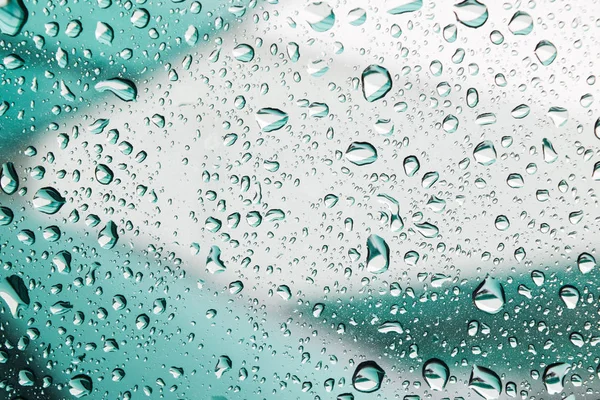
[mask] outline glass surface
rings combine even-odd
[[[599,1],[446,1],[398,0],[361,2],[136,0],[41,1],[0,0],[0,399],[338,399],[575,399],[600,397],[600,274],[595,257],[600,226],[596,191],[600,182],[598,87],[600,8]]]

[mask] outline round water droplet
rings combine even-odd
[[[443,121],[442,126],[443,130],[447,133],[453,133],[457,131],[459,125],[459,121],[458,120],[455,116],[450,114],[445,117]]]
[[[544,371],[542,378],[547,391],[549,395],[561,393],[563,391],[565,379],[567,374],[570,370],[570,365],[566,363],[553,363],[555,364],[548,365]]]
[[[77,398],[80,398],[88,395],[92,393],[93,388],[93,384],[91,379],[88,375],[80,374],[75,376],[69,380],[69,387],[70,385],[69,391],[71,395]]]
[[[363,95],[368,102],[373,102],[382,98],[392,89],[392,79],[387,69],[381,66],[373,64],[366,68],[361,75]]]
[[[425,363],[422,371],[423,377],[426,382],[432,390],[437,391],[443,391],[448,381],[450,374],[448,366],[441,360],[436,358],[432,358]]]
[[[352,383],[355,389],[356,390],[363,393],[371,393],[380,389],[385,373],[381,367],[373,361],[365,361],[358,365],[352,377]]]
[[[510,226],[510,223],[508,219],[505,215],[500,215],[496,217],[495,221],[495,225],[498,230],[503,231],[507,230]]]
[[[464,25],[471,28],[478,28],[485,24],[488,18],[488,10],[485,4],[480,3],[476,0],[466,0],[460,3],[459,3],[454,6],[454,12],[457,20]]]
[[[476,307],[480,310],[490,314],[495,314],[502,310],[506,300],[503,285],[493,277],[487,276],[474,291],[472,295],[473,301]]]
[[[325,2],[314,2],[306,6],[305,10],[306,20],[313,30],[317,32],[324,32],[330,30],[333,26],[335,22],[335,15],[331,7]]]
[[[542,40],[537,44],[534,52],[536,56],[542,65],[547,66],[553,63],[557,56],[557,50],[555,46],[550,42],[546,40]]]
[[[586,274],[592,271],[596,266],[596,261],[594,257],[590,254],[585,252],[580,254],[577,261],[578,267],[582,274]]]
[[[255,53],[253,47],[247,44],[239,44],[233,49],[232,53],[234,58],[239,61],[242,62],[249,62],[253,60],[254,58]]]
[[[350,24],[354,26],[358,26],[362,25],[366,21],[367,15],[366,11],[364,9],[360,8],[355,8],[348,13],[348,20]]]
[[[486,166],[491,165],[496,162],[497,154],[494,146],[492,142],[488,140],[479,143],[476,147],[473,152],[473,156],[475,160],[480,164]]]
[[[106,165],[104,164],[100,164],[96,166],[95,173],[95,177],[98,182],[104,185],[107,185],[111,183],[114,177],[113,171]]]
[[[517,11],[512,17],[508,25],[509,30],[515,35],[527,35],[532,32],[533,28],[533,19],[527,12]]]
[[[559,294],[560,298],[568,309],[575,309],[577,306],[580,298],[580,294],[577,288],[570,285],[566,285],[560,288]]]

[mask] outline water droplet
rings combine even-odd
[[[62,274],[67,274],[71,272],[71,267],[72,255],[68,251],[64,250],[59,252],[53,257],[52,262],[56,267],[58,272]]]
[[[48,214],[54,214],[60,210],[66,201],[60,194],[57,190],[51,187],[44,187],[37,191],[33,198],[33,204],[34,208],[43,213]]]
[[[206,269],[212,274],[222,273],[227,269],[220,257],[222,252],[218,246],[212,245],[209,254],[206,261]]]
[[[520,104],[511,111],[511,116],[516,119],[522,119],[528,116],[530,112],[530,107],[524,104]]]
[[[94,87],[98,92],[103,92],[108,91],[114,94],[121,99],[125,101],[132,101],[136,99],[137,95],[137,88],[135,84],[131,81],[126,79],[118,78],[107,79],[96,84]]]
[[[335,15],[331,7],[325,2],[314,2],[305,7],[306,20],[313,30],[317,32],[324,32],[330,30],[333,26],[335,22]]]
[[[368,165],[374,163],[377,159],[378,155],[376,150],[374,146],[367,142],[352,142],[346,151],[345,156],[351,163],[355,165],[360,166]]]
[[[473,152],[473,156],[475,160],[480,164],[486,166],[491,165],[496,162],[497,154],[494,146],[492,142],[488,140],[479,143],[476,147]]]
[[[116,224],[112,221],[109,221],[102,230],[98,233],[98,242],[101,247],[105,249],[111,249],[117,244],[119,237]]]
[[[459,3],[454,6],[454,12],[457,20],[464,25],[471,28],[478,28],[485,24],[488,18],[488,10],[486,6],[476,0],[464,0],[463,2]]]
[[[232,369],[232,361],[229,356],[225,355],[221,355],[218,359],[217,363],[215,367],[215,374],[218,379],[220,379],[224,373]]]
[[[373,361],[365,361],[358,365],[352,377],[352,383],[355,389],[356,390],[363,393],[371,393],[380,389],[385,373],[383,369],[378,364]]]
[[[568,110],[562,107],[558,107],[554,106],[549,109],[547,113],[548,116],[556,127],[562,127],[567,123],[569,116]]]
[[[134,10],[130,19],[131,23],[137,28],[141,29],[146,27],[148,24],[150,19],[150,15],[148,11],[146,9],[142,8],[138,8]]]
[[[71,395],[77,398],[80,398],[91,394],[93,387],[92,379],[88,375],[80,374],[75,376],[69,380],[69,387],[70,385],[69,391]]]
[[[450,374],[448,366],[441,360],[436,358],[432,358],[425,363],[422,371],[423,377],[426,382],[433,391],[443,391],[448,381]]]
[[[0,226],[4,226],[8,225],[13,221],[14,215],[13,211],[9,208],[4,206],[0,206]]]
[[[567,373],[570,371],[570,365],[566,363],[553,363],[555,364],[548,365],[544,371],[543,376],[543,381],[547,391],[549,395],[561,393],[564,387],[564,384]]]
[[[18,189],[19,185],[19,181],[18,176],[14,167],[14,164],[10,162],[7,162],[2,165],[0,173],[0,187],[5,194],[11,195],[15,193]]]
[[[508,219],[505,215],[500,215],[496,217],[495,224],[496,228],[501,231],[505,231],[506,230],[510,227],[510,223]]]
[[[275,108],[261,108],[256,114],[256,120],[259,126],[263,132],[272,132],[280,129],[284,127],[288,121],[289,118],[287,113]]]
[[[95,177],[98,182],[104,185],[107,185],[111,183],[114,177],[113,171],[106,165],[104,164],[100,164],[96,166],[95,173]]]
[[[558,155],[555,150],[551,142],[546,138],[545,137],[542,141],[542,149],[544,161],[547,163],[551,163],[555,162],[558,158]]]
[[[362,79],[362,88],[365,99],[369,102],[373,102],[382,98],[392,89],[392,81],[388,70],[381,66],[372,64],[363,71],[361,79]]]
[[[28,11],[21,0],[3,0],[0,4],[0,32],[10,36],[15,36],[20,33],[23,26],[26,22],[28,17]]]
[[[592,271],[596,266],[596,261],[594,257],[590,254],[585,252],[579,255],[578,258],[577,262],[578,266],[579,269],[582,274],[586,274]]]
[[[447,133],[453,133],[457,131],[459,125],[459,121],[458,120],[455,116],[450,114],[445,117],[443,121],[442,126],[443,130]]]
[[[537,44],[534,52],[536,56],[542,65],[547,66],[551,64],[556,59],[557,55],[557,50],[555,46],[550,42],[546,40],[542,40]]]
[[[577,288],[570,285],[566,285],[560,288],[559,294],[560,298],[568,309],[574,309],[576,308],[580,298],[580,294]]]
[[[234,58],[239,61],[242,62],[249,62],[253,60],[254,58],[255,53],[253,47],[249,45],[245,44],[239,44],[233,49],[232,53]]]
[[[498,399],[502,391],[502,384],[500,378],[495,372],[488,368],[482,367],[476,365],[473,366],[469,381],[469,388],[473,389],[478,394],[487,400]]]
[[[439,233],[439,229],[434,225],[428,222],[423,222],[425,223],[415,223],[415,228],[416,226],[417,230],[423,237],[428,238],[433,238],[437,237]]]
[[[11,275],[11,276],[0,279],[0,298],[3,299],[14,318],[18,318],[21,310],[27,309],[30,303],[30,299],[28,291],[22,278],[16,275]]]
[[[389,8],[387,13],[394,15],[398,15],[410,12],[416,11],[422,8],[423,2],[422,0],[389,0],[385,3]]]
[[[96,39],[102,44],[111,45],[114,38],[114,32],[111,26],[103,22],[98,21],[96,26],[95,35]]]
[[[532,32],[533,28],[533,19],[527,12],[517,11],[512,17],[508,25],[509,30],[515,35],[527,35]]]
[[[356,8],[351,10],[348,14],[348,20],[350,24],[354,26],[358,26],[362,25],[366,21],[367,15],[366,11],[364,9],[360,8]]]
[[[381,237],[375,234],[371,234],[367,240],[367,258],[366,267],[368,272],[375,274],[380,274],[388,270],[390,260],[389,247],[386,241]]]
[[[490,314],[495,314],[502,310],[506,300],[503,286],[497,279],[487,276],[474,291],[472,296],[475,306],[480,310]]]

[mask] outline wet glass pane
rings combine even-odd
[[[598,86],[600,5],[597,1],[437,1],[425,0],[321,1],[107,0],[67,1],[0,0],[0,399],[315,399],[575,399],[600,397],[599,269],[595,259],[600,217],[596,192],[600,183]]]

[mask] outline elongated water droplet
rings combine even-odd
[[[479,96],[477,90],[474,88],[469,88],[467,91],[466,99],[467,105],[471,108],[473,108],[477,106],[479,102]]]
[[[486,6],[476,0],[464,0],[463,2],[459,3],[454,6],[454,12],[457,20],[464,25],[471,28],[479,28],[488,20],[488,10]]]
[[[367,67],[363,72],[361,77],[363,94],[365,98],[368,102],[373,102],[382,98],[392,89],[392,79],[387,69],[381,66],[373,64]]]
[[[43,213],[48,214],[54,214],[60,210],[66,201],[60,194],[57,190],[51,187],[44,187],[37,191],[33,198],[33,205],[35,209]]]
[[[511,116],[516,119],[520,119],[524,118],[528,116],[530,112],[530,107],[524,104],[521,104],[514,108],[511,112]]]
[[[345,155],[346,159],[352,163],[358,166],[362,166],[371,164],[376,161],[378,156],[377,151],[374,146],[367,142],[352,142],[346,151]]]
[[[490,314],[495,314],[502,310],[506,300],[503,286],[497,279],[487,276],[474,291],[472,295],[473,301],[476,307],[480,310]]]
[[[17,173],[14,167],[14,164],[10,162],[7,162],[2,165],[0,173],[0,187],[6,194],[11,195],[15,193],[18,189],[19,185],[19,181]]]
[[[545,137],[542,141],[542,149],[544,161],[547,163],[551,163],[555,162],[558,158],[558,155],[555,150],[551,142],[546,138]]]
[[[433,358],[425,362],[422,372],[424,379],[431,389],[435,391],[443,391],[448,381],[450,374],[448,366],[441,359]]]
[[[215,367],[215,374],[218,380],[219,379],[220,379],[224,373],[232,369],[232,361],[230,357],[226,355],[221,355],[218,359],[217,363]]]
[[[386,241],[381,237],[375,234],[371,234],[367,240],[367,260],[366,265],[367,269],[370,273],[379,274],[388,270],[390,260],[389,247]]]
[[[415,227],[416,227],[418,232],[424,237],[427,238],[434,238],[438,236],[439,235],[439,231],[438,227],[428,222],[423,222],[425,223],[415,223]]]
[[[111,45],[114,38],[114,32],[111,26],[103,22],[98,21],[96,26],[95,35],[96,39],[102,44]]]
[[[287,113],[275,108],[261,108],[256,114],[256,120],[259,126],[263,132],[272,132],[280,129],[284,127],[288,121],[289,118]]]
[[[66,274],[70,273],[71,269],[71,265],[72,257],[71,253],[65,250],[59,252],[53,257],[52,261],[56,268],[58,272],[62,274]]]
[[[102,230],[98,233],[98,242],[101,247],[105,249],[111,249],[117,244],[119,237],[116,224],[112,221],[109,221]]]
[[[137,88],[135,84],[131,81],[126,79],[118,78],[107,79],[96,84],[94,87],[98,92],[103,92],[107,91],[111,92],[121,99],[125,101],[132,101],[136,99],[137,95]]]
[[[352,383],[355,389],[356,390],[363,393],[371,393],[380,389],[385,373],[383,369],[378,364],[373,361],[365,361],[358,365],[352,377]]]
[[[30,301],[28,290],[22,278],[16,275],[11,275],[11,276],[0,279],[0,298],[3,299],[14,318],[18,318],[20,311],[28,308]]]
[[[482,367],[476,365],[473,366],[469,381],[469,388],[473,389],[478,394],[487,400],[499,399],[502,390],[502,384],[500,378],[495,372],[488,368]]]
[[[220,257],[222,252],[218,246],[212,245],[209,254],[206,261],[206,269],[212,274],[222,273],[227,269]]]
[[[422,8],[423,2],[422,0],[387,0],[386,3],[386,7],[388,7],[388,13],[394,15],[398,15],[410,12],[416,11]]]

